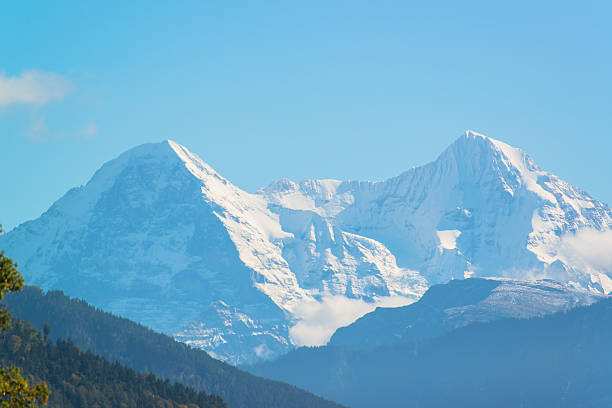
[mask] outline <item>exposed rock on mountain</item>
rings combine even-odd
[[[251,195],[235,186],[183,146],[171,141],[139,146],[106,163],[85,186],[72,189],[37,220],[26,222],[0,238],[0,245],[17,260],[28,283],[47,289],[57,289],[205,349],[220,358],[236,363],[246,363],[282,354],[295,346],[325,344],[335,330],[379,306],[404,306],[417,300],[430,285],[471,276],[511,277],[520,279],[549,278],[594,292],[606,293],[612,290],[612,271],[576,253],[574,242],[584,234],[608,234],[612,228],[611,208],[539,168],[523,151],[469,131],[431,163],[382,182],[308,180],[298,183],[283,179]]]

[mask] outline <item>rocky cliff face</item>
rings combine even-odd
[[[472,276],[493,276],[525,279],[552,278],[589,291],[606,293],[612,290],[612,271],[570,253],[564,239],[581,232],[606,233],[612,228],[612,210],[580,190],[539,169],[523,151],[469,131],[433,162],[383,182],[308,180],[298,183],[283,179],[253,194],[240,190],[186,148],[171,141],[138,146],[104,165],[85,186],[72,189],[37,220],[27,222],[0,238],[0,246],[18,261],[27,282],[48,289],[57,288],[106,310],[130,318],[195,345],[233,363],[250,362],[284,353],[295,345],[325,343],[336,329],[379,306],[402,306],[416,301],[431,284]]]
[[[468,131],[439,156],[437,160],[424,166],[414,168],[394,178],[381,182],[339,182],[311,180],[296,184],[285,180],[260,191],[268,200],[283,208],[310,210],[319,214],[333,225],[347,232],[371,238],[383,244],[395,256],[400,267],[418,271],[431,284],[446,282],[450,279],[474,276],[489,276],[523,278],[550,278],[599,292],[611,292],[610,270],[574,261],[563,241],[581,231],[609,232],[612,227],[612,212],[608,206],[555,176],[540,169],[525,152],[485,136]]]

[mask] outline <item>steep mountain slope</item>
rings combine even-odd
[[[408,306],[393,308],[379,308],[357,320],[349,326],[338,329],[329,342],[329,346],[341,346],[364,349],[438,336],[442,334],[475,322],[489,322],[506,318],[532,318],[591,304],[603,298],[587,291],[572,288],[552,281],[524,281],[496,279],[469,278],[464,280],[454,280],[447,283],[432,286],[419,301]]]
[[[36,383],[43,381],[49,386],[50,394],[47,407],[52,408],[117,407],[134,408],[155,408],[159,407],[176,408],[227,408],[226,404],[218,397],[199,392],[180,384],[161,380],[150,373],[138,374],[131,369],[118,364],[112,364],[103,358],[81,350],[70,341],[49,342],[43,335],[30,324],[14,319],[9,330],[0,333],[0,363],[1,367],[18,366],[23,376]],[[9,404],[3,394],[3,405],[7,407],[26,406]]]
[[[439,156],[436,161],[410,170],[397,177],[381,182],[349,182],[308,180],[298,184],[284,180],[259,191],[268,201],[281,207],[316,212],[333,225],[345,231],[374,239],[386,246],[396,258],[400,267],[418,271],[432,284],[446,282],[450,279],[477,276],[511,277],[520,279],[549,278],[607,294],[612,290],[612,271],[594,265],[573,262],[571,254],[564,253],[563,239],[583,230],[608,231],[612,230],[612,210],[579,189],[540,169],[525,152],[480,134],[468,131]]]
[[[338,327],[344,326],[378,306],[403,306],[414,302],[430,285],[468,276],[492,276],[525,279],[550,278],[602,294],[612,290],[611,270],[573,254],[566,241],[583,233],[612,233],[612,210],[580,190],[539,169],[523,151],[469,131],[431,163],[382,182],[311,180],[295,183],[284,179],[252,194],[240,190],[187,149],[171,141],[139,146],[106,163],[85,186],[71,190],[38,219],[25,223],[0,238],[0,243],[19,263],[28,283],[47,289],[60,289],[109,311],[134,320],[210,352],[232,363],[247,363],[285,353],[296,345],[324,345]]]
[[[7,295],[4,301],[13,315],[40,328],[46,323],[50,325],[51,331],[49,339],[55,341],[70,341],[83,350],[98,355],[132,369],[139,373],[152,373],[160,378],[184,384],[197,390],[218,395],[233,408],[338,408],[337,404],[323,399],[290,385],[257,377],[210,357],[206,352],[188,346],[131,321],[94,308],[83,301],[69,298],[59,291],[44,292],[34,287],[26,287],[20,292]]]
[[[388,250],[373,240],[336,230],[323,220],[315,220],[307,214],[278,214],[271,212],[263,198],[238,189],[182,146],[169,142],[142,145],[105,164],[85,186],[71,190],[38,219],[24,224],[0,238],[0,245],[8,250],[19,263],[28,282],[47,289],[60,288],[70,295],[80,297],[105,310],[127,317],[209,351],[214,355],[235,363],[282,354],[291,347],[290,327],[300,321],[304,312],[316,307],[324,296],[345,296],[375,303],[379,298],[402,296],[401,303],[406,304],[417,298],[425,290],[425,281],[416,273],[398,268]],[[312,277],[292,271],[291,264],[298,263],[323,266],[324,276]],[[312,240],[318,240],[320,247],[310,250]],[[323,334],[329,338],[335,327]],[[302,259],[291,258],[300,252]]]
[[[204,163],[173,142],[139,146],[105,164],[85,186],[71,190],[37,220],[25,223],[1,239],[0,243],[18,262],[27,282],[47,289],[60,288],[70,295],[80,297],[105,310],[130,318],[162,332],[175,333],[190,325],[201,325],[202,345],[220,355],[240,357],[256,348],[278,353],[288,349],[286,320],[282,310],[256,286],[282,286],[284,290],[278,293],[290,303],[301,295],[293,277],[283,265],[279,252],[269,240],[282,233],[275,225],[263,202],[235,188]],[[253,243],[250,247],[261,252],[261,256],[248,258],[250,264],[260,263],[256,269],[247,267],[233,234]],[[231,229],[240,222],[242,230]],[[267,227],[265,236],[259,224]],[[256,309],[256,317],[249,316]]]
[[[612,299],[606,298],[594,304],[538,318],[526,319],[504,319],[489,323],[475,323],[438,337],[363,350],[333,346],[297,349],[275,361],[262,362],[253,371],[258,374],[292,383],[355,408],[376,406],[393,407],[508,407],[577,407],[604,408],[612,405],[612,392],[609,385],[612,380],[612,354],[608,351],[612,336]]]

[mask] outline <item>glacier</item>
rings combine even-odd
[[[82,298],[100,308],[131,319],[207,351],[213,355],[236,365],[279,356],[297,345],[324,345],[337,329],[380,306],[405,306],[417,301],[431,285],[471,277],[492,277],[514,279],[553,279],[574,288],[600,294],[612,292],[612,269],[572,254],[565,243],[585,233],[609,233],[612,229],[612,212],[608,206],[539,167],[524,151],[469,130],[432,162],[385,181],[304,180],[298,183],[283,178],[253,193],[239,189],[185,147],[171,141],[137,146],[103,165],[86,185],[70,190],[37,219],[22,224],[0,238],[0,246],[18,262],[27,282],[48,289],[60,289],[71,296]]]

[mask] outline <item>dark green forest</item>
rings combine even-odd
[[[298,349],[274,361],[262,363],[252,368],[255,374],[286,381],[356,408],[378,406],[406,406],[440,408],[451,406],[462,407],[536,408],[545,407],[570,408],[612,408],[612,298],[606,298],[592,305],[533,319],[509,319],[486,323],[475,323],[436,337],[362,350],[336,346]]]
[[[0,366],[19,366],[22,375],[31,383],[46,382],[51,392],[47,406],[69,408],[114,408],[118,407],[159,408],[220,408],[227,407],[221,398],[196,391],[181,384],[159,379],[150,373],[138,374],[133,370],[80,349],[70,341],[59,340],[55,343],[45,338],[42,333],[29,323],[13,319],[11,327],[0,335]]]
[[[291,385],[254,376],[232,366],[212,358],[204,351],[192,348],[169,337],[155,332],[130,320],[118,317],[95,308],[81,300],[71,299],[59,291],[43,292],[37,287],[26,287],[20,292],[8,295],[5,300],[12,313],[20,319],[31,322],[40,329],[48,324],[49,340],[71,339],[77,347],[131,368],[140,373],[150,372],[164,379],[179,382],[200,391],[219,396],[233,408],[277,408],[293,407],[298,408],[339,407],[335,403],[325,400]]]

